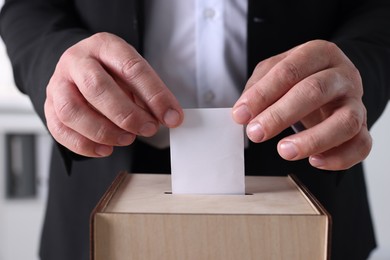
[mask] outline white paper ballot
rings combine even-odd
[[[244,159],[244,133],[243,126],[234,122],[231,113],[231,108],[210,108],[206,109],[184,109],[184,121],[181,126],[170,130],[171,163],[172,175],[172,194],[245,194]]]

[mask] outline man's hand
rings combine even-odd
[[[151,136],[155,134],[160,124],[170,127],[176,127],[182,122],[183,112],[177,100],[145,60],[138,54],[134,48],[118,37],[107,33],[99,33],[76,44],[70,48],[63,54],[47,87],[47,96],[45,104],[45,113],[48,128],[54,138],[60,143],[74,152],[85,156],[96,157],[107,156],[112,153],[113,146],[125,146],[131,144],[134,140],[136,135]]]
[[[335,44],[326,41],[316,40],[304,44],[259,63],[248,81],[244,92],[233,108],[233,117],[239,124],[247,124],[247,135],[254,142],[260,142],[270,139],[291,125],[299,121],[305,126],[306,130],[280,140],[277,148],[280,155],[287,160],[297,160],[309,157],[311,165],[320,169],[335,170],[347,169],[367,157],[372,145],[372,140],[367,128],[366,119],[366,109],[362,102],[363,89],[360,74],[353,64]]]

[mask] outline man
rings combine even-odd
[[[389,95],[389,77],[385,70],[390,67],[390,3],[383,1],[347,1],[264,2],[251,1],[230,1],[222,10],[247,7],[237,15],[239,21],[244,22],[248,34],[234,36],[244,30],[224,16],[223,32],[235,31],[222,45],[227,46],[237,40],[239,48],[225,48],[221,66],[227,63],[226,76],[235,75],[225,89],[232,93],[222,101],[234,96],[235,91],[231,86],[240,82],[240,57],[246,56],[245,64],[249,77],[241,94],[239,85],[232,116],[238,124],[247,124],[247,135],[252,142],[246,152],[246,170],[248,174],[277,175],[295,173],[321,202],[333,217],[332,259],[366,259],[375,245],[361,162],[367,155],[371,147],[371,140],[368,129],[380,115],[386,105]],[[154,48],[160,48],[165,41],[176,43],[186,38],[186,32],[194,31],[198,41],[198,25],[189,29],[183,23],[184,33],[160,31],[164,41],[151,41],[151,32],[165,27],[154,20],[155,15],[160,15],[160,21],[170,21],[173,25],[187,20],[176,21],[161,11],[161,1],[153,1],[37,0],[8,0],[1,11],[1,32],[13,65],[16,83],[21,90],[30,96],[35,108],[57,142],[53,150],[48,207],[42,240],[41,259],[88,259],[88,216],[98,199],[119,170],[124,169],[134,172],[156,172],[169,173],[169,149],[158,149],[140,140],[155,135],[161,125],[167,127],[178,127],[183,119],[181,93],[167,83],[170,73],[163,68],[191,66],[187,58],[182,63],[158,66],[164,53],[150,54]],[[167,9],[174,11],[175,17],[180,17],[183,1],[177,1]],[[294,134],[288,127],[299,121],[307,130]],[[198,59],[207,44],[200,42],[191,56]],[[211,10],[203,13],[205,18],[215,17]],[[203,1],[187,1],[198,8]],[[182,44],[175,52],[187,54]],[[204,67],[200,67],[190,71],[195,74]],[[175,73],[174,82],[183,74]],[[187,98],[195,86],[183,95]],[[211,73],[218,71],[218,67],[211,67]],[[247,55],[240,55],[245,47]],[[216,95],[224,95],[221,89]],[[143,53],[149,61],[142,58]]]

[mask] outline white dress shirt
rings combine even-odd
[[[183,108],[231,107],[240,95],[240,89],[245,85],[247,73],[246,41],[247,35],[247,0],[145,0],[145,21],[144,56],[176,97]],[[166,130],[163,130],[153,138],[141,138],[158,147],[167,147],[169,143]]]

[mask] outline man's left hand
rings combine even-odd
[[[257,143],[268,140],[296,122],[300,122],[305,126],[305,130],[284,138],[279,141],[277,149],[282,158],[290,161],[308,158],[311,165],[317,168],[329,170],[342,170],[350,167],[366,158],[372,146],[372,140],[367,127],[366,109],[362,101],[363,90],[361,78],[357,69],[344,53],[334,44],[326,41],[315,40],[296,47],[286,52],[270,58],[259,63],[247,83],[242,95],[233,107],[233,117],[236,122],[242,124],[247,124],[247,134],[250,140]]]

